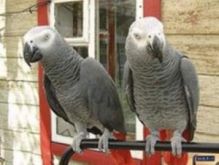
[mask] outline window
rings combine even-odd
[[[67,37],[65,38],[82,37],[83,35],[83,2],[81,1],[75,1],[77,2],[72,2],[60,3],[56,5],[55,6],[55,28],[60,32],[62,36]]]
[[[75,45],[73,46],[80,45],[88,45],[89,43],[89,34],[91,29],[89,28],[88,30],[89,21],[92,14],[89,9],[89,5],[93,3],[88,2],[91,0],[53,0],[51,4],[50,24],[64,36],[69,43]]]
[[[126,37],[128,33],[128,29],[131,23],[135,20],[136,6],[136,1],[130,0],[109,1],[103,0],[99,0],[98,15],[96,16],[98,21],[97,22],[97,32],[98,32],[96,41],[97,45],[96,51],[99,56],[99,60],[103,65],[110,73],[113,79],[115,80],[117,87],[123,106],[126,121],[126,125],[128,133],[128,137],[131,141],[135,139],[135,115],[130,111],[122,91],[122,81],[124,64],[126,59],[125,52],[125,43]]]
[[[118,1],[110,0],[53,0],[51,6],[51,14],[50,21],[52,26],[58,30],[65,38],[67,42],[71,45],[85,58],[89,56],[97,59],[104,66],[115,81],[123,107],[128,135],[128,140],[134,140],[139,137],[143,137],[142,133],[143,129],[141,125],[138,121],[136,123],[136,116],[130,110],[125,99],[122,89],[122,81],[124,65],[126,59],[125,52],[125,42],[130,24],[137,18],[142,17],[142,0],[116,0]],[[75,133],[74,127],[52,114],[52,129],[53,141],[71,144],[72,142],[72,137]],[[136,6],[140,8],[137,13]]]

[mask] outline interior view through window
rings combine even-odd
[[[123,72],[124,64],[126,59],[125,54],[125,43],[126,37],[128,33],[128,29],[130,25],[135,19],[135,10],[136,5],[134,0],[121,0],[115,1],[107,0],[99,0],[99,8],[98,12],[99,14],[96,20],[97,28],[97,47],[96,51],[99,56],[99,60],[108,71],[109,73],[115,81],[120,97],[123,107],[125,117],[126,121],[126,126],[128,133],[128,139],[135,139],[135,116],[130,110],[127,104],[127,102],[122,90],[122,84]]]

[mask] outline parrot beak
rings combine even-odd
[[[162,51],[163,47],[163,42],[156,36],[155,35],[152,43],[152,47],[151,45],[154,57],[158,58],[159,62],[162,63],[163,59],[163,55]]]
[[[30,63],[32,62],[36,62],[40,60],[41,58],[42,60],[42,55],[39,49],[35,46],[31,47],[28,43],[25,43],[23,53],[24,59],[26,63],[30,66],[31,66]]]

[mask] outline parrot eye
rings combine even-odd
[[[49,38],[50,37],[49,34],[45,34],[43,38],[44,41],[47,41]]]
[[[137,40],[141,39],[141,36],[139,34],[135,33],[134,32],[134,36]]]
[[[149,35],[148,34],[148,38],[151,38],[153,36]]]

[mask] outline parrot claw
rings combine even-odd
[[[82,151],[80,147],[81,141],[86,138],[86,134],[83,132],[82,132],[78,134],[73,138],[72,147],[73,151],[77,152],[75,153],[80,153]]]
[[[99,139],[98,144],[98,148],[100,151],[107,152],[109,151],[109,139],[111,136],[111,134],[106,128],[104,132],[102,135]]]
[[[172,136],[171,141],[172,153],[175,157],[176,156],[180,158],[182,154],[182,142],[186,142],[186,140],[180,135],[182,134],[174,133],[173,138]]]
[[[152,132],[150,136],[149,134],[146,139],[146,141],[145,152],[149,155],[151,155],[155,153],[155,145],[156,143],[159,139],[159,134],[156,132]]]

